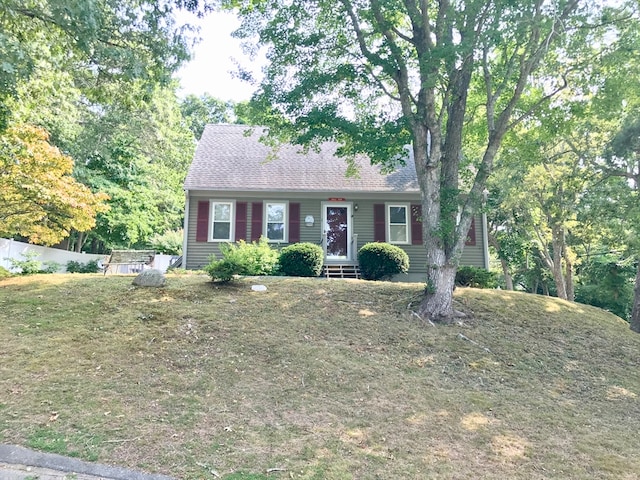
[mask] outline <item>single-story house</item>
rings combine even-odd
[[[219,257],[220,244],[241,240],[254,241],[263,236],[278,247],[300,242],[310,242],[322,245],[325,253],[325,263],[339,274],[357,266],[357,250],[366,243],[382,241],[397,245],[408,253],[410,260],[409,275],[400,278],[410,281],[425,281],[426,254],[422,243],[420,194],[412,161],[387,175],[363,158],[357,160],[358,172],[356,176],[346,176],[347,162],[335,155],[336,144],[325,143],[317,150],[302,151],[300,146],[284,145],[275,150],[259,141],[264,130],[240,125],[208,125],[203,133],[185,181],[186,203],[184,231],[183,265],[188,269],[197,269],[206,265],[211,254]],[[486,222],[481,214],[473,222],[462,258],[462,264],[488,268],[489,261]]]

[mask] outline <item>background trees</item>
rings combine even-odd
[[[103,2],[88,2],[76,0],[45,1],[0,0],[0,43],[3,53],[3,60],[0,72],[0,127],[7,125],[11,111],[6,102],[16,95],[20,84],[29,79],[44,58],[56,58],[54,71],[71,73],[77,85],[92,99],[104,99],[122,94],[119,88],[133,79],[141,79],[152,85],[158,82],[167,82],[171,74],[187,56],[186,39],[176,26],[172,12],[184,2],[138,0],[107,0]]]
[[[8,52],[0,68],[0,131],[9,127],[6,138],[15,138],[16,131],[33,131],[32,124],[55,147],[50,150],[65,153],[60,157],[50,156],[48,163],[65,158],[64,179],[71,182],[71,167],[79,192],[95,192],[96,198],[107,199],[107,208],[83,210],[96,218],[64,224],[70,247],[80,250],[83,246],[100,251],[118,246],[144,245],[150,235],[180,228],[183,209],[182,182],[196,142],[183,120],[171,75],[187,56],[188,31],[175,25],[174,12],[180,8],[197,9],[199,3],[165,0],[82,2],[72,0],[32,2],[0,0],[0,50]],[[50,243],[55,237],[36,234],[37,222],[27,228],[7,223],[2,234],[24,236],[35,243]],[[41,203],[49,218],[64,205]],[[13,169],[9,174],[14,185],[25,172]],[[33,167],[45,165],[43,160]],[[58,200],[65,198],[61,190]]]

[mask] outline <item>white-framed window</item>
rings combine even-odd
[[[387,221],[387,238],[389,243],[394,244],[410,244],[410,205],[406,204],[387,204],[386,207],[387,213],[386,217]]]
[[[210,231],[210,241],[233,241],[234,237],[234,229],[235,203],[231,201],[212,200],[210,207],[211,214]]]
[[[287,228],[288,202],[280,201],[276,201],[272,202],[265,202],[264,213],[264,235],[268,240],[270,242],[287,242]]]

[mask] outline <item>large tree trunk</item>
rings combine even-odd
[[[503,272],[503,275],[505,279],[505,286],[506,290],[514,291],[513,280],[510,271],[508,262],[504,258],[500,258],[501,267]],[[490,234],[489,233],[488,238],[489,244],[494,248],[500,257],[500,246],[497,240],[494,235]]]
[[[83,250],[82,249],[86,237],[84,232],[77,232],[77,237],[75,247],[75,251],[79,253]]]
[[[501,258],[500,261],[503,272],[503,275],[505,279],[505,286],[506,290],[508,290],[513,291],[514,289],[513,283],[513,279],[511,275],[507,261]]]
[[[640,333],[640,259],[637,259],[638,266],[637,267],[637,272],[635,281],[633,306],[630,324],[630,328],[635,332]]]
[[[567,300],[567,294],[563,269],[563,252],[565,247],[561,228],[557,227],[552,227],[552,234],[553,260],[551,267],[552,267],[552,274],[556,285],[557,297],[562,299]]]
[[[424,295],[418,310],[419,315],[424,318],[428,318],[436,322],[449,320],[454,317],[453,300],[453,292],[455,284],[456,266],[451,264],[446,264],[439,266],[428,266],[427,273],[427,284]]]
[[[564,256],[565,262],[565,280],[567,300],[571,301],[571,302],[575,301],[575,291],[573,279],[573,266],[571,258],[571,254],[566,247]]]

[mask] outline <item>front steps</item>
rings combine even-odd
[[[325,264],[323,268],[323,275],[327,278],[342,278],[361,279],[360,270],[359,265],[348,264]]]

